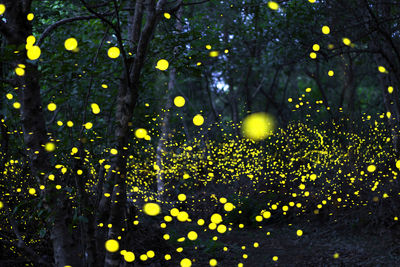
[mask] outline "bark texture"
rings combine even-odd
[[[32,26],[26,17],[30,10],[32,1],[26,0],[8,0],[3,2],[6,7],[5,17],[7,22],[0,21],[0,30],[2,34],[6,39],[8,44],[14,47],[15,51],[19,51],[15,56],[12,66],[17,67],[19,63],[25,65],[25,75],[15,77],[15,82],[18,88],[18,97],[21,105],[20,110],[20,116],[24,140],[30,164],[31,174],[42,184],[46,184],[45,180],[46,174],[51,170],[50,159],[50,155],[45,151],[44,146],[48,141],[47,131],[42,106],[42,101],[40,93],[39,72],[36,65],[28,62],[26,57],[25,42],[27,37],[32,34]],[[50,229],[53,248],[55,266],[63,266],[67,265],[80,266],[80,261],[72,242],[71,234],[68,229],[67,224],[69,219],[66,212],[60,212],[58,205],[64,206],[66,200],[65,196],[60,193],[54,192],[55,189],[46,189],[41,197],[45,200],[45,207],[52,216],[53,223]]]

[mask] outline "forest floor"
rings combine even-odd
[[[398,266],[400,259],[400,230],[381,227],[361,227],[356,225],[339,222],[333,223],[309,222],[291,225],[273,224],[265,226],[260,229],[254,228],[234,228],[224,234],[218,234],[214,231],[199,232],[199,237],[197,249],[192,245],[187,247],[184,242],[180,244],[184,249],[180,258],[186,257],[193,260],[193,266],[209,266],[209,259],[216,259],[219,266],[238,266],[239,262],[246,266],[260,267],[265,266]],[[170,225],[169,229],[174,229],[177,235],[185,236],[189,229],[195,228],[195,224],[182,227],[178,222],[176,225]],[[303,236],[297,236],[296,232],[300,228],[303,232]],[[218,236],[218,240],[212,241],[213,236]],[[258,242],[259,246],[255,249],[254,242]],[[278,256],[278,260],[274,261],[272,256]],[[179,262],[175,262],[174,266],[179,266]],[[248,256],[245,260],[243,254]],[[225,246],[228,250],[224,251]]]

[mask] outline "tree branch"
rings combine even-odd
[[[40,46],[45,38],[53,31],[57,28],[65,24],[76,21],[82,20],[86,20],[95,19],[99,17],[95,15],[89,15],[87,16],[81,16],[70,18],[64,19],[57,22],[47,27],[43,33],[42,34],[37,43],[38,46]]]
[[[80,0],[81,2],[88,11],[93,14],[98,18],[107,24],[116,32],[118,32],[118,30],[113,23],[106,18],[104,14],[99,13],[89,6],[84,0]]]
[[[262,87],[262,85],[265,79],[265,77],[263,77],[261,81],[255,91],[251,97],[253,99],[255,98],[260,91],[260,90]]]
[[[209,79],[207,74],[206,73],[204,74],[206,85],[206,89],[210,104],[212,112],[212,113],[214,116],[216,121],[218,121],[218,113],[214,104],[212,97],[212,93],[211,91]]]
[[[202,0],[204,1],[195,2],[187,3],[183,3],[184,7],[185,6],[193,5],[202,4],[210,1],[208,0]]]
[[[123,45],[120,27],[119,12],[119,7],[117,6],[117,2],[113,1],[115,11],[111,14],[116,14],[117,20],[117,26],[116,26],[110,21],[106,18],[104,14],[99,13],[90,7],[84,0],[80,0],[81,2],[88,11],[93,14],[107,24],[112,28],[117,38],[118,44],[121,51],[122,59],[123,57],[123,62],[125,67],[126,75],[127,82],[129,87],[131,87],[131,83],[129,75],[129,65],[125,50]]]
[[[183,3],[182,4],[182,0],[177,0],[174,2],[166,3],[164,3],[168,5],[166,6],[161,6],[161,9],[156,11],[159,12],[157,13],[164,12],[173,13],[177,11]]]
[[[137,0],[135,6],[135,10],[134,15],[130,18],[132,19],[131,24],[129,31],[129,41],[132,42],[134,48],[136,46],[139,40],[141,30],[143,13],[143,0]]]

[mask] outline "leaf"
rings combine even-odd
[[[39,230],[39,234],[40,238],[42,238],[46,235],[47,231],[45,228],[43,228]]]

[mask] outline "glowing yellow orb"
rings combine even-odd
[[[143,254],[141,255],[140,256],[140,260],[142,261],[146,261],[148,259],[147,255]]]
[[[156,203],[146,203],[143,207],[143,209],[144,213],[150,216],[154,216],[158,215],[161,211],[161,210],[160,206]]]
[[[71,51],[77,48],[78,44],[77,40],[75,38],[71,37],[71,38],[66,39],[64,43],[65,49],[69,51]]]
[[[216,213],[212,215],[211,218],[211,222],[216,223],[214,224],[218,224],[222,222],[222,216],[220,214]]]
[[[351,44],[351,40],[348,38],[344,38],[342,39],[343,43],[347,46],[350,46]]]
[[[376,166],[374,165],[370,165],[367,167],[367,171],[372,173],[373,172],[376,170]]]
[[[222,225],[218,225],[217,230],[219,233],[225,233],[227,229],[227,227],[225,225],[221,224]]]
[[[146,254],[149,258],[153,258],[155,256],[155,252],[151,250],[150,250],[146,252]]]
[[[189,216],[187,212],[183,211],[180,211],[177,216],[177,218],[180,222],[184,222],[188,220]]]
[[[267,219],[271,217],[271,212],[267,211],[266,211],[261,215],[266,219]]]
[[[396,166],[399,170],[400,168],[400,160],[396,161]]]
[[[13,102],[13,107],[16,109],[20,109],[21,105],[19,102],[15,102],[14,104]]]
[[[186,258],[185,258],[181,260],[180,265],[182,267],[191,267],[192,265],[192,263],[190,259]]]
[[[39,58],[41,54],[41,50],[39,46],[31,46],[27,51],[27,55],[28,59],[33,60],[35,60]]]
[[[174,208],[170,210],[170,214],[175,217],[179,214],[179,210],[176,208]]]
[[[190,231],[187,235],[189,240],[193,240],[192,241],[197,239],[198,238],[198,234],[194,231]]]
[[[184,194],[179,194],[178,196],[178,200],[181,201],[185,201],[186,199],[186,195]]]
[[[257,141],[263,140],[269,135],[271,135],[275,127],[275,122],[272,116],[266,113],[260,112],[258,113],[254,113],[246,117],[243,122],[242,127],[242,132],[244,137]]]
[[[204,123],[204,119],[202,115],[198,114],[195,116],[194,115],[193,121],[194,125],[199,126],[200,126]]]
[[[108,49],[108,57],[113,58],[113,59],[119,57],[120,53],[120,49],[117,47],[112,47]]]
[[[15,73],[19,76],[24,76],[25,74],[25,70],[23,68],[17,67],[19,68],[15,68]]]
[[[232,211],[234,209],[234,205],[231,203],[226,203],[224,206],[224,210],[230,212],[228,211]]]
[[[162,59],[158,61],[156,67],[158,69],[162,71],[164,71],[168,69],[169,65],[168,61],[164,59]]]
[[[327,35],[328,34],[330,33],[330,28],[327,26],[323,26],[322,29],[322,33]]]
[[[117,240],[112,239],[105,241],[105,247],[107,251],[113,253],[117,251],[118,251],[119,247],[119,244]]]
[[[49,152],[50,152],[54,151],[56,147],[54,143],[50,142],[49,142],[45,144],[45,150]]]
[[[143,128],[140,128],[135,131],[135,136],[140,139],[145,138],[147,134],[147,130]]]
[[[33,13],[29,13],[27,16],[27,20],[30,21],[32,21],[34,18],[34,14]]]
[[[385,67],[381,66],[379,66],[378,69],[379,72],[383,73],[387,72],[386,71]]]
[[[180,96],[178,96],[174,98],[174,102],[175,106],[179,107],[183,107],[185,105],[185,101],[184,97]]]
[[[85,129],[89,130],[90,129],[94,126],[93,125],[91,122],[87,122],[87,124],[86,122],[84,126],[85,128]]]
[[[34,195],[36,193],[36,189],[34,188],[29,188],[28,193],[32,195]]]
[[[279,8],[279,4],[273,1],[269,1],[268,3],[268,7],[273,10],[278,10]]]
[[[134,253],[129,251],[130,252],[125,252],[124,255],[124,260],[127,262],[132,262],[135,260],[135,256]]]
[[[334,253],[333,257],[336,259],[339,258],[339,253]]]
[[[303,231],[299,229],[299,230],[296,231],[297,236],[302,236],[303,235]]]
[[[100,108],[99,108],[98,104],[94,103],[91,104],[92,113],[94,114],[98,114],[100,112]]]
[[[55,111],[57,107],[55,103],[49,103],[47,107],[49,111]]]
[[[219,54],[219,52],[217,51],[211,51],[209,54],[210,57],[217,57]]]

